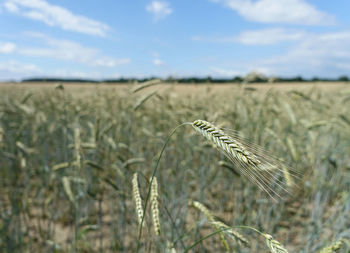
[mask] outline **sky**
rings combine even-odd
[[[143,78],[152,76],[163,77],[186,77],[193,76],[204,77],[231,78],[238,75],[243,76],[252,71],[256,71],[269,76],[281,76],[285,77],[302,76],[306,78],[319,77],[335,78],[344,75],[350,76],[350,0],[331,1],[327,0],[175,0],[164,1],[140,0],[136,1],[118,0],[86,0],[82,1],[62,0],[0,0],[0,80],[19,80],[25,78],[40,77],[110,79],[125,77]]]

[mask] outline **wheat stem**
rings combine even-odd
[[[190,124],[188,123],[183,123],[174,128],[170,134],[168,136],[163,146],[157,161],[154,169],[152,173],[152,177],[151,178],[150,183],[145,201],[145,204],[143,209],[145,213],[147,207],[148,201],[150,197],[151,190],[151,186],[153,182],[153,180],[156,174],[159,164],[161,158],[164,152],[165,148],[171,137],[176,131],[179,127]],[[141,221],[138,238],[137,248],[136,253],[138,253],[139,252],[141,239],[142,233],[142,229],[144,220],[144,216],[143,216]]]

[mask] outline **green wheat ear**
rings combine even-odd
[[[263,234],[266,240],[266,244],[272,253],[288,253],[288,252],[282,245],[282,244],[275,240],[274,240],[272,236],[268,234]]]
[[[197,120],[192,123],[193,128],[216,146],[218,150],[222,152],[227,158],[229,158],[238,170],[261,189],[268,193],[273,198],[275,196],[280,197],[279,193],[283,192],[288,193],[287,186],[291,186],[293,184],[292,175],[282,163],[276,158],[270,155],[263,148],[244,139],[236,134],[232,136],[226,133],[218,127],[204,120]]]
[[[220,229],[224,229],[223,233],[227,234],[230,237],[236,240],[239,244],[243,243],[244,245],[249,246],[250,244],[248,240],[243,235],[236,231],[235,230],[224,223],[219,221],[216,221],[211,223],[216,226],[216,227]]]

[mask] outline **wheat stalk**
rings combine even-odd
[[[152,177],[150,180],[152,183],[151,188],[151,194],[150,199],[151,203],[151,207],[153,222],[156,235],[160,235],[160,220],[159,216],[158,199],[158,186],[157,179],[155,176],[152,181]]]
[[[288,253],[288,252],[282,245],[282,244],[275,240],[274,240],[272,236],[268,234],[263,234],[266,240],[266,243],[268,247],[272,253]]]
[[[320,253],[335,253],[342,247],[343,241],[342,239],[341,239],[326,247],[321,250]]]
[[[144,212],[143,214],[142,203],[139,189],[138,182],[138,177],[137,173],[135,173],[133,174],[132,185],[133,197],[135,201],[136,209],[136,211],[138,219],[139,224],[141,224],[143,218]]]

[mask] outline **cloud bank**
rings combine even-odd
[[[4,4],[5,9],[9,12],[15,14],[28,18],[35,20],[41,21],[49,26],[56,27],[60,27],[61,29],[76,32],[97,36],[105,36],[108,30],[110,30],[109,26],[101,22],[88,18],[84,16],[75,14],[68,10],[64,8],[57,5],[53,5],[44,0],[7,0]]]

